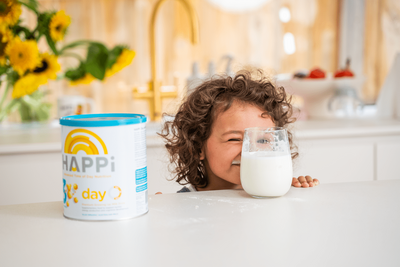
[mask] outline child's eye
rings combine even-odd
[[[256,141],[258,142],[256,143],[265,144],[269,143],[269,140],[264,139],[260,139]]]
[[[241,139],[230,139],[227,141],[241,141]]]

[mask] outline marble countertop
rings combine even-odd
[[[357,119],[359,120],[318,120],[298,121],[293,126],[295,137],[299,140],[333,138],[356,137],[373,136],[400,135],[400,120]],[[30,153],[37,152],[52,152],[61,150],[61,128],[57,120],[51,123],[45,124],[35,123],[37,124],[24,124],[0,125],[0,154]],[[162,139],[156,133],[160,131],[161,127],[161,123],[151,122],[146,124],[147,140],[147,147],[161,146],[164,144]]]
[[[293,188],[283,197],[266,199],[253,199],[241,190],[228,190],[174,194],[153,195],[149,197],[149,214],[129,220],[106,222],[86,222],[64,219],[62,202],[52,202],[32,204],[0,206],[0,266],[178,266],[305,266],[309,267],[332,266],[400,266],[400,180],[349,183],[323,184],[309,189]]]

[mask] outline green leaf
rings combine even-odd
[[[39,5],[37,1],[35,0],[28,0],[27,3],[28,1],[29,5],[36,9],[38,9]]]
[[[49,29],[49,25],[52,17],[56,12],[54,11],[52,12],[45,12],[38,15],[37,20],[37,27],[36,27],[38,34],[37,40],[38,40],[43,36],[45,36],[48,43],[54,54],[57,49],[55,43],[51,38]]]
[[[41,13],[37,18],[37,26],[39,33],[44,35],[45,34],[49,32],[49,25],[51,18],[55,13],[56,12],[44,12],[46,13]]]
[[[85,65],[85,70],[96,78],[100,80],[103,80],[105,75],[108,56],[108,50],[103,44],[97,43],[93,43],[89,46],[88,50],[87,59]]]
[[[85,67],[83,63],[81,63],[78,68],[74,69],[70,69],[66,71],[65,76],[68,79],[72,81],[79,79],[85,76]]]
[[[55,42],[53,41],[50,35],[49,26],[52,17],[56,12],[54,11],[52,12],[45,12],[38,15],[37,22],[37,27],[38,35],[37,39],[39,40],[40,37],[44,35],[46,38],[48,44],[52,51],[55,55],[59,55]]]
[[[109,69],[115,64],[118,58],[122,52],[125,47],[123,46],[115,46],[109,53],[109,54],[106,67]]]
[[[24,33],[25,37],[25,39],[32,39],[33,35],[31,31],[27,28],[19,25],[16,25],[12,27],[12,30],[14,35],[18,35],[22,32]]]

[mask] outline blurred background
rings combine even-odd
[[[44,69],[29,69],[16,83],[17,72],[9,54],[7,74],[3,76],[5,68],[0,65],[0,77],[11,77],[15,84],[6,90],[6,83],[2,83],[0,90],[4,104],[15,105],[8,117],[0,105],[0,205],[55,201],[60,200],[62,163],[60,159],[62,144],[59,117],[74,114],[124,112],[145,114],[153,119],[165,112],[173,114],[183,99],[197,83],[215,73],[233,75],[240,69],[252,67],[261,68],[279,85],[283,85],[294,98],[295,115],[299,121],[291,125],[300,156],[294,162],[294,176],[310,175],[324,183],[337,183],[400,179],[398,164],[400,143],[400,0],[167,0],[38,0],[38,14],[46,14],[47,20],[37,20],[38,16],[23,5],[21,16],[15,11],[13,29],[21,29],[18,20],[27,28],[19,36],[33,36],[28,32],[36,32],[40,52],[65,52],[62,48],[80,40],[91,40],[91,47],[74,47],[57,57],[61,67],[57,79],[48,78],[40,87],[36,83],[33,93],[25,90],[33,85],[26,83],[18,87],[25,79],[38,77]],[[149,193],[174,193],[183,186],[174,182],[164,141],[156,134],[162,127],[161,122],[148,122],[146,127],[147,161]],[[57,48],[51,48],[51,30],[62,33],[64,40],[55,40]],[[198,21],[198,43],[192,44],[192,21]],[[121,56],[125,53],[113,48],[127,44],[131,58]],[[49,104],[35,102],[34,96],[43,97],[38,91],[47,92],[44,98]],[[100,58],[113,61],[99,72]],[[153,26],[150,21],[156,5],[161,2]],[[79,59],[87,58],[84,72],[79,72]],[[72,80],[65,71],[72,68],[78,71]],[[15,100],[11,95],[19,89],[25,95]],[[154,29],[154,51],[150,43],[151,29]],[[60,25],[48,23],[58,17]],[[188,12],[186,3],[191,4],[194,12]],[[88,51],[92,50],[100,53],[90,57]],[[149,90],[149,81],[153,86],[159,93]],[[106,73],[118,66],[111,77]],[[72,86],[70,81],[87,82]],[[15,0],[0,0],[0,4],[10,1],[17,5]],[[25,55],[25,50],[21,49],[15,55]],[[153,96],[164,95],[161,102]],[[0,53],[5,46],[0,41]],[[26,112],[26,106],[30,107],[32,112]],[[0,26],[0,35],[5,33]],[[38,21],[44,25],[37,27]],[[0,11],[0,23],[3,15]]]
[[[240,1],[207,0],[190,0],[199,19],[199,44],[192,45],[190,39],[190,25],[188,15],[179,1],[166,1],[161,7],[156,20],[155,33],[158,77],[164,86],[162,90],[168,91],[171,85],[177,86],[179,97],[174,99],[164,99],[162,103],[162,111],[173,112],[186,92],[187,80],[192,74],[193,63],[197,62],[200,76],[207,73],[209,64],[213,62],[217,73],[225,73],[230,61],[233,72],[249,65],[260,68],[272,75],[283,73],[293,73],[318,67],[327,72],[333,72],[344,67],[347,58],[351,58],[351,68],[356,77],[364,77],[360,98],[367,104],[375,103],[381,88],[396,55],[400,50],[400,2],[396,0],[266,0]],[[72,19],[65,38],[61,43],[67,43],[80,39],[97,40],[111,47],[117,44],[126,44],[137,53],[132,64],[113,76],[102,82],[96,81],[91,84],[72,87],[64,80],[52,81],[47,85],[50,93],[46,99],[53,104],[50,117],[57,118],[57,98],[64,95],[82,95],[94,99],[96,104],[96,112],[134,112],[148,115],[149,109],[147,100],[134,99],[132,92],[134,87],[141,91],[147,91],[147,82],[151,79],[149,35],[150,19],[156,0],[38,0],[41,10],[64,10]],[[21,17],[28,27],[34,28],[36,24],[36,16],[25,8]],[[63,70],[78,65],[75,58],[58,58]],[[8,121],[19,121],[18,113],[9,117]],[[38,49],[43,50],[48,49],[43,40]]]

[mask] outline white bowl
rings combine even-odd
[[[328,74],[328,78],[318,79],[302,78],[304,79],[296,78],[291,78],[292,75],[285,74],[276,76],[276,84],[279,86],[283,86],[289,94],[301,96],[304,101],[304,105],[302,109],[310,118],[334,118],[334,115],[328,109],[328,102],[335,92],[336,88],[347,87],[354,88],[359,96],[360,95],[365,78],[364,77],[356,78],[347,77],[339,78],[333,78]]]

